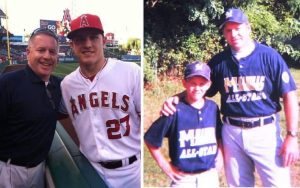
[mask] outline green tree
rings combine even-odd
[[[248,0],[244,1],[236,0],[227,1],[215,0],[207,1],[209,0],[199,1],[193,0],[189,1],[173,0],[144,0],[144,53],[148,69],[152,69],[160,75],[166,74],[169,70],[175,67],[180,70],[186,63],[197,59],[206,62],[215,54],[219,52],[227,46],[225,41],[221,34],[219,29],[224,11],[231,7],[238,7],[245,11],[250,20],[253,32],[253,38],[258,41],[273,47],[280,52],[290,65],[297,64],[300,58],[300,24],[298,20],[300,13],[300,0],[290,0],[286,1],[276,0]],[[151,77],[147,73],[152,71],[145,71],[145,77]],[[155,56],[152,51],[155,51]]]
[[[130,52],[133,55],[141,55],[141,43],[140,39],[136,38],[129,38],[126,44],[125,44],[121,46],[122,50],[126,52],[126,53]]]

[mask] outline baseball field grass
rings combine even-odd
[[[58,63],[57,67],[56,68],[53,73],[54,75],[58,76],[63,77],[70,73],[74,70],[79,66],[78,63]]]
[[[159,117],[159,112],[165,99],[183,90],[183,88],[180,79],[169,79],[167,80],[159,80],[156,84],[144,86],[144,98],[143,104],[144,114],[143,118],[144,132],[148,129],[152,122]],[[145,145],[144,146],[143,168],[144,187],[168,187],[170,184],[170,180],[163,172],[158,166],[154,159],[152,158]],[[291,179],[293,187],[300,187],[300,160],[298,160],[296,164],[291,167]],[[295,80],[299,89],[300,87],[300,70],[295,69],[291,69],[291,72]],[[225,187],[227,186],[224,174],[224,170],[222,170],[219,175],[220,179],[220,186]],[[285,120],[283,112],[281,112],[282,135],[285,135]],[[162,149],[163,154],[167,157],[168,153],[167,141],[165,138]],[[256,173],[256,186],[261,187],[262,185],[259,178]],[[215,96],[213,99],[219,104],[219,96]],[[300,99],[300,91],[298,88],[297,93],[298,97],[298,102]],[[298,142],[300,146],[300,138],[298,138]]]

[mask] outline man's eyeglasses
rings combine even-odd
[[[37,35],[43,33],[41,34],[45,34],[48,35],[52,37],[58,42],[58,37],[52,30],[45,28],[38,28],[36,29],[32,32],[32,33],[30,37],[30,39]]]

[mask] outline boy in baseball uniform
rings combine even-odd
[[[171,187],[219,187],[218,175],[215,166],[216,159],[222,156],[218,142],[221,138],[221,128],[222,126],[219,109],[215,102],[204,97],[205,93],[211,85],[210,76],[210,68],[205,64],[197,61],[187,65],[182,82],[187,94],[183,100],[176,106],[177,112],[170,116],[162,116],[156,120],[144,135],[145,143],[153,157],[161,168],[172,180]],[[170,163],[162,154],[160,149],[164,137],[167,137],[169,142],[169,151]]]

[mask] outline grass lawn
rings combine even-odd
[[[143,119],[144,117],[144,131],[146,131],[154,120],[156,120],[159,116],[159,112],[163,103],[165,99],[183,90],[181,82],[177,78],[172,80],[165,80],[159,81],[155,84],[151,86],[145,86],[144,91],[144,99],[143,104],[144,114]],[[144,144],[144,187],[166,187],[170,185],[170,179],[165,175],[151,156]],[[291,178],[293,187],[300,187],[300,160],[295,165],[291,167]],[[296,81],[298,88],[300,88],[300,70],[291,69],[291,73]],[[224,171],[221,171],[220,176],[220,186],[227,186],[224,175]],[[168,155],[167,140],[165,139],[162,149],[163,154],[167,157]],[[282,111],[281,113],[281,122],[283,135],[285,135],[285,119]],[[256,175],[257,179],[256,186],[260,187],[262,186],[258,176]],[[219,105],[219,96],[217,96],[213,98]],[[300,98],[300,89],[297,89],[298,101]],[[300,138],[298,138],[298,143],[300,143]]]
[[[63,77],[75,70],[79,65],[78,63],[58,63],[58,64],[53,73],[54,75],[58,76]]]

